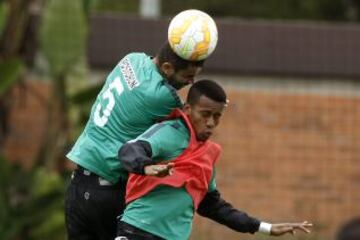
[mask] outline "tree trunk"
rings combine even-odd
[[[23,38],[25,32],[26,24],[30,16],[29,11],[29,7],[32,1],[30,0],[9,0],[9,16],[7,19],[5,27],[2,35],[2,39],[0,41],[0,60],[5,60],[18,55],[21,45],[21,41]]]
[[[6,21],[4,29],[1,35],[0,44],[0,63],[2,63],[12,59],[20,58],[19,54],[25,29],[26,23],[29,17],[29,6],[31,2],[30,0],[8,0],[9,8],[9,12],[8,17]],[[11,101],[7,101],[11,98],[11,91],[9,91],[0,96],[0,150],[2,146],[8,132],[9,121],[9,117],[11,109]]]

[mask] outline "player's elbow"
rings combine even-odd
[[[141,141],[138,141],[134,142],[128,142],[123,145],[119,150],[118,153],[118,157],[121,164],[124,169],[131,173],[144,174],[144,166],[152,164],[152,159],[148,156],[150,155],[151,157],[151,147],[149,151],[148,149],[149,147],[147,142]]]

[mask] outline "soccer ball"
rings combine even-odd
[[[216,25],[213,19],[207,14],[199,10],[192,9],[181,12],[174,17],[171,21],[168,30],[168,40],[171,47],[177,55],[186,60],[195,61],[203,60],[209,56],[214,50],[217,44],[218,38],[218,34]]]

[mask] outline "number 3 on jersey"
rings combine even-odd
[[[101,95],[104,100],[108,99],[108,103],[103,110],[102,107],[100,103],[97,104],[96,109],[94,115],[94,121],[96,125],[100,127],[104,127],[104,126],[107,122],[115,105],[115,100],[114,95],[112,90],[114,89],[116,90],[115,92],[120,96],[124,89],[120,79],[120,77],[116,77],[114,81],[110,83],[108,89]]]

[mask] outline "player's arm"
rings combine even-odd
[[[139,141],[129,142],[123,145],[119,151],[119,160],[120,158],[125,169],[129,172],[144,175],[163,177],[171,174],[171,170],[174,164],[170,162],[168,163],[159,164],[154,160],[152,158],[152,149],[150,143],[142,140],[137,140]]]
[[[126,143],[121,147],[118,153],[118,157],[125,169],[130,172],[138,174],[162,177],[170,175],[174,164],[165,160],[173,159],[181,153],[187,145],[188,142],[181,131],[177,130],[181,127],[174,121],[170,121],[168,122],[160,123],[154,125],[144,133],[134,140]],[[180,139],[185,139],[184,142]]]
[[[252,233],[259,232],[275,236],[279,236],[283,235],[287,233],[295,234],[296,229],[306,233],[310,233],[310,229],[312,226],[312,224],[305,221],[301,223],[285,223],[271,224],[262,222],[255,218],[250,216],[246,213],[234,208],[231,204],[222,199],[219,191],[215,190],[214,191],[208,192],[205,197],[200,204],[197,211],[200,215],[211,219],[232,229],[236,231],[247,233]]]
[[[218,190],[214,190],[207,193],[204,198],[201,202],[197,210],[200,215],[211,219],[232,229],[240,232],[249,233],[254,233],[259,230],[260,222],[258,219],[251,217],[246,213],[236,209],[229,203],[222,199],[220,194]]]
[[[201,215],[205,217],[209,218],[221,224],[225,225],[234,230],[242,232],[246,232],[253,233],[257,231],[260,225],[260,221],[254,218],[250,217],[244,212],[240,211],[236,209],[229,203],[222,199],[220,193],[217,189],[216,178],[216,167],[214,167],[212,176],[209,183],[208,191],[204,198],[201,202],[198,208],[197,212]]]
[[[118,156],[122,163],[124,168],[129,172],[130,172],[143,175],[145,174],[144,169],[144,167],[148,165],[155,164],[154,160],[151,158],[152,154],[151,146],[148,142],[140,140],[136,141],[133,141],[125,143],[120,149],[118,153]]]

